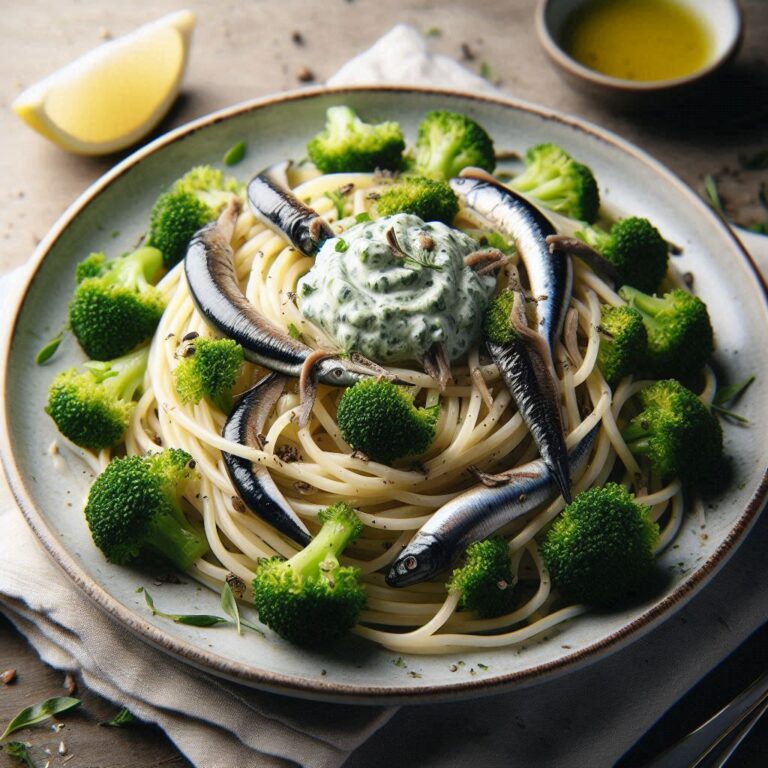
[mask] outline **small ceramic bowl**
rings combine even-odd
[[[617,106],[636,108],[646,108],[668,104],[683,95],[688,96],[702,90],[708,80],[735,56],[741,43],[743,24],[741,9],[737,0],[676,0],[681,6],[689,8],[706,26],[712,39],[712,50],[708,62],[701,68],[687,75],[671,79],[651,81],[628,80],[606,75],[589,68],[572,58],[563,48],[564,27],[570,14],[591,0],[538,0],[536,24],[538,37],[548,55],[565,81],[586,94],[600,98]]]

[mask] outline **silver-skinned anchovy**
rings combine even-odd
[[[238,495],[252,512],[277,530],[304,547],[310,542],[311,536],[305,525],[289,505],[265,467],[255,466],[247,459],[222,451],[222,455],[227,472]],[[242,395],[226,422],[222,434],[225,439],[246,446],[263,448],[263,439],[261,434],[268,416],[283,391],[287,378],[279,374],[271,373]]]
[[[510,522],[532,511],[556,496],[557,486],[542,459],[538,459],[494,477],[507,481],[494,487],[478,484],[453,499],[434,513],[393,563],[386,577],[387,585],[394,587],[404,587],[424,581],[445,568],[471,544],[485,539]],[[599,429],[598,424],[569,453],[568,460],[574,476],[580,474],[585,467]]]
[[[184,264],[185,272],[191,295],[196,307],[208,325],[222,335],[239,343],[247,360],[268,369],[296,378],[307,373],[305,366],[308,360],[312,363],[316,351],[290,336],[262,315],[241,291],[235,272],[233,251],[230,242],[240,207],[233,202],[221,215],[218,221],[205,226],[191,239]],[[358,362],[341,359],[332,352],[312,364],[311,378],[318,383],[348,387],[365,377],[378,374]]]
[[[505,235],[512,239],[524,264],[535,306],[536,330],[546,339],[552,357],[556,342],[561,333],[571,296],[573,279],[571,260],[567,255],[550,249],[547,238],[556,234],[554,226],[539,209],[523,197],[501,185],[496,179],[479,169],[470,168],[463,170],[460,178],[451,179],[449,183],[456,194],[462,198],[466,206],[479,214]]]
[[[255,176],[248,185],[248,198],[254,214],[267,226],[288,238],[297,249],[306,255],[313,256],[317,253],[325,240],[334,236],[330,227],[317,212],[303,203],[290,191],[286,175],[291,161],[283,161],[267,168]]]

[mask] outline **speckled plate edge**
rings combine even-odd
[[[422,93],[481,102],[527,112],[589,135],[636,158],[701,211],[701,215],[717,218],[688,186],[648,154],[614,134],[588,122],[520,100],[472,94],[455,90],[404,86],[357,86],[334,88],[314,88],[246,101],[203,117],[171,131],[133,153],[94,183],[68,208],[39,245],[29,262],[25,285],[9,314],[12,319],[2,345],[3,374],[0,380],[0,395],[4,404],[0,413],[0,456],[11,490],[26,520],[50,556],[101,609],[146,642],[203,671],[261,689],[307,698],[363,704],[423,703],[488,695],[549,679],[576,670],[636,640],[681,607],[715,575],[742,542],[768,498],[768,466],[764,470],[757,490],[717,550],[671,593],[623,627],[601,639],[559,659],[502,675],[437,686],[409,687],[347,684],[300,679],[236,663],[215,653],[202,650],[155,627],[117,601],[90,577],[57,539],[41,511],[36,508],[16,462],[8,428],[8,358],[13,337],[24,301],[43,261],[61,234],[90,202],[124,173],[167,145],[211,125],[248,112],[276,104],[311,99],[328,94],[367,93]],[[728,227],[718,219],[718,224],[748,264],[765,297],[768,289],[753,260]]]

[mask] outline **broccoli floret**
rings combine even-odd
[[[164,265],[169,268],[183,259],[192,236],[206,224],[216,218],[233,194],[239,195],[242,191],[241,186],[235,179],[226,176],[219,170],[205,164],[192,169],[172,185],[171,189],[160,196],[152,208],[147,242],[162,252]]]
[[[613,386],[626,376],[636,372],[644,362],[648,344],[647,333],[641,313],[631,307],[623,306],[603,306],[601,312],[601,322],[599,328],[600,341],[597,362],[599,368],[608,383]]]
[[[493,143],[487,132],[476,122],[464,114],[446,111],[431,111],[425,116],[418,129],[413,171],[419,175],[438,180],[447,180],[457,175],[463,168],[471,166],[478,167],[492,173],[495,167],[495,153]]]
[[[493,537],[489,539],[471,544],[465,552],[465,565],[453,571],[448,587],[449,592],[460,593],[459,606],[477,613],[480,618],[492,618],[510,612],[514,606],[513,588],[514,580],[511,568],[511,559],[508,545],[502,537]]]
[[[244,360],[243,348],[236,342],[228,339],[214,339],[198,337],[183,347],[184,357],[174,371],[174,376],[177,393],[183,403],[198,403],[204,396],[223,412],[228,413],[232,404],[231,392],[236,382]]]
[[[548,143],[535,146],[527,150],[524,158],[525,170],[509,182],[510,187],[535,199],[545,207],[569,217],[583,221],[592,222],[597,218],[600,203],[598,187],[591,170],[586,166],[576,161],[560,147],[554,144]]]
[[[422,453],[427,450],[433,439],[440,411],[439,405],[423,408],[416,408],[410,395],[403,389],[386,380],[367,378],[346,390],[339,403],[337,413],[337,422],[343,438],[356,450],[361,451],[370,458],[388,464],[398,458]]]
[[[506,290],[493,298],[489,304],[483,320],[483,328],[486,338],[493,342],[500,344],[508,344],[518,338],[518,334],[509,319],[514,305],[515,291],[511,290]]]
[[[398,170],[402,164],[402,154],[405,147],[404,138],[399,124],[395,122],[385,122],[377,124],[364,123],[353,110],[346,106],[337,106],[327,109],[325,129],[309,141],[307,145],[308,155],[317,168],[326,173],[351,172],[364,172],[379,169]]]
[[[591,246],[616,267],[620,283],[633,286],[647,293],[654,293],[667,272],[669,246],[659,232],[647,219],[638,217],[629,217],[616,222],[608,232],[596,227],[585,227],[576,232],[577,236]]]
[[[621,485],[610,483],[603,487],[594,488],[580,493],[551,527],[541,547],[541,554],[552,581],[566,599],[599,607],[614,607],[639,596],[653,583],[655,574],[653,551],[659,537],[659,528],[648,516],[649,508],[636,503],[633,496]]]
[[[621,297],[642,314],[648,337],[647,366],[659,377],[684,378],[700,370],[709,360],[714,350],[713,332],[706,305],[702,300],[680,289],[674,289],[660,297],[647,295],[628,285],[619,290]]]
[[[158,324],[165,307],[161,293],[152,285],[162,270],[162,255],[158,249],[143,246],[129,255],[107,261],[102,254],[91,254],[76,270],[78,285],[69,306],[69,321],[71,329],[88,356],[97,360],[109,360],[125,354],[151,338]]]
[[[438,221],[450,225],[459,210],[458,198],[446,182],[419,177],[406,177],[398,183],[384,191],[376,202],[377,213],[382,217],[398,213],[405,213],[417,216],[426,222]]]
[[[685,483],[707,487],[715,484],[720,473],[723,450],[723,440],[722,429],[717,419],[695,394],[673,379],[659,381],[641,391],[640,397],[644,410],[630,421],[621,434],[634,455],[648,457],[654,470],[664,478],[678,477]]]
[[[254,601],[261,621],[287,640],[300,645],[317,647],[326,645],[344,635],[356,622],[360,611],[366,603],[366,593],[359,580],[359,568],[340,565],[338,558],[349,542],[360,534],[362,525],[355,512],[348,504],[342,502],[321,511],[318,516],[323,527],[306,547],[288,560],[277,557],[263,560],[257,565],[253,582]]]
[[[106,260],[106,256],[104,252],[94,252],[77,264],[75,274],[75,280],[77,284],[90,277],[98,277],[103,271]]]
[[[135,405],[133,397],[142,384],[148,360],[148,346],[127,355],[108,362],[88,362],[84,372],[79,372],[73,367],[57,375],[50,386],[46,411],[51,416],[61,433],[81,447],[94,451],[113,446],[121,441],[129,424]]]
[[[96,479],[90,490],[85,510],[85,514],[94,542],[110,562],[123,566],[141,555],[158,555],[182,570],[187,570],[208,551],[207,540],[187,521],[181,506],[181,499],[185,494],[193,492],[199,479],[190,455],[181,449],[167,449],[162,452],[141,457],[133,456],[113,460]]]

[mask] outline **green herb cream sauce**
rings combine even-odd
[[[435,342],[443,342],[451,361],[463,355],[478,338],[483,314],[497,283],[494,275],[480,276],[464,264],[464,257],[478,249],[478,243],[467,235],[441,223],[426,223],[411,214],[397,214],[374,221],[357,224],[324,244],[311,270],[299,280],[297,293],[301,312],[306,318],[320,327],[346,351],[354,350],[378,362],[419,361]],[[386,241],[389,229],[394,232],[395,249]]]

